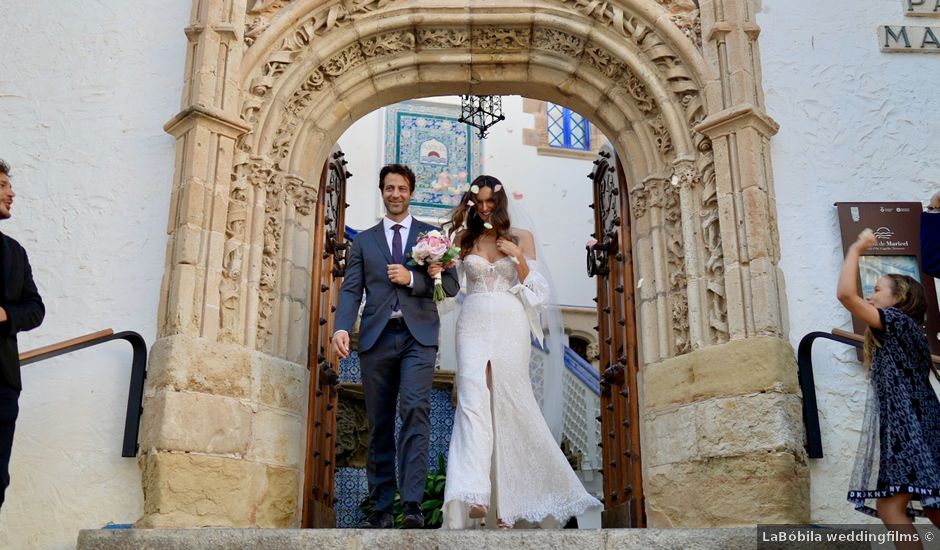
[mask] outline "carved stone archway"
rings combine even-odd
[[[624,161],[632,208],[641,365],[646,505],[650,525],[702,526],[808,519],[808,475],[803,456],[795,362],[788,342],[769,149],[777,125],[764,113],[756,25],[749,0],[194,0],[182,110],[166,127],[178,140],[167,257],[158,323],[159,338],[152,353],[141,446],[145,502],[144,526],[289,526],[298,524],[306,395],[311,243],[318,232],[311,215],[324,159],[339,136],[358,118],[381,106],[410,98],[459,93],[516,94],[566,105],[600,126]]]

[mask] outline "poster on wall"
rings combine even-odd
[[[386,133],[385,162],[406,164],[416,173],[416,188],[412,198],[410,211],[417,217],[431,223],[440,224],[458,202],[471,181],[481,173],[481,141],[468,125],[458,122],[460,115],[460,106],[422,101],[408,101],[389,106],[386,110]]]
[[[896,273],[910,276],[922,284],[926,291],[928,306],[926,329],[932,353],[940,356],[940,304],[934,279],[921,271],[920,226],[922,204],[918,202],[884,202],[836,203],[844,254],[865,228],[872,229],[878,242],[860,258],[859,269],[862,296],[866,297],[872,292],[878,279],[887,274]],[[854,332],[863,335],[867,325],[853,317]]]

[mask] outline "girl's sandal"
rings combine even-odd
[[[513,525],[507,522],[500,518],[498,518],[497,521],[497,527],[500,529],[512,529]]]

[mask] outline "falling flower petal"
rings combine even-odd
[[[502,189],[502,185],[500,184],[496,184],[494,187],[494,192],[498,192]]]
[[[637,283],[637,287],[638,289],[641,288],[644,281],[644,279],[642,278],[640,278]]]
[[[591,249],[599,242],[597,240],[592,238],[588,240],[586,244],[586,248]]]
[[[470,192],[475,194],[479,193],[480,189],[478,185],[472,185],[470,188]]]
[[[475,205],[475,204],[472,200],[468,200],[467,202],[467,206],[470,207],[476,206]]]
[[[513,192],[512,194],[515,200],[521,200],[524,198],[524,194],[520,192]]]
[[[483,224],[486,229],[493,229],[493,225],[488,222],[486,222]]]

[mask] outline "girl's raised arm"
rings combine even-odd
[[[858,285],[859,271],[859,261],[861,254],[876,244],[877,240],[873,233],[870,229],[866,229],[859,234],[858,239],[850,247],[846,255],[843,267],[838,282],[837,297],[847,310],[866,323],[870,327],[878,330],[883,329],[878,309],[869,303],[859,295]]]

